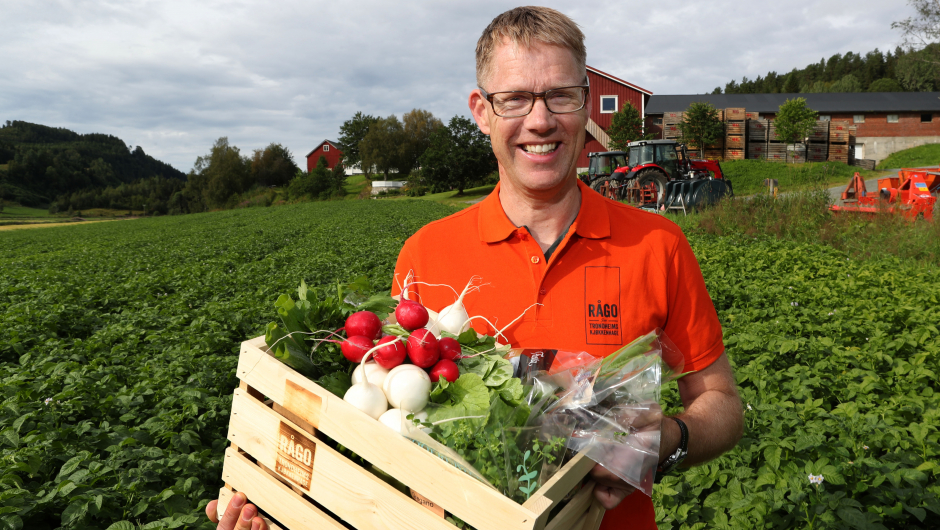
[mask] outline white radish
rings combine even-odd
[[[446,331],[455,335],[459,335],[470,328],[469,315],[464,305],[463,301],[466,295],[471,292],[481,287],[475,283],[482,279],[474,275],[470,280],[465,288],[459,295],[456,301],[449,306],[445,307],[427,328],[439,338],[442,331]]]
[[[357,384],[364,379],[362,374],[364,369],[366,373],[366,379],[372,384],[381,388],[389,371],[375,362],[370,362],[356,367],[351,377],[352,384]]]
[[[345,394],[343,399],[361,411],[362,411],[377,420],[388,408],[388,401],[382,389],[369,381],[369,369],[365,368],[367,362],[374,352],[384,345],[374,347],[364,354],[362,359],[358,368],[362,370],[361,374],[362,380],[351,386]]]
[[[414,365],[406,364],[392,369],[386,377],[382,389],[385,393],[389,404],[394,408],[402,409],[414,412],[419,412],[427,405],[431,388],[430,378],[424,370]]]
[[[412,413],[410,411],[394,408],[388,410],[379,417],[379,421],[400,434],[402,431],[402,425],[404,421],[408,421],[407,416]],[[423,422],[427,420],[428,416],[426,412],[422,411],[414,413],[414,418],[419,421]]]

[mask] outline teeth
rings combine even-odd
[[[524,146],[524,148],[527,152],[539,154],[549,153],[555,150],[557,146],[557,141],[556,143],[544,144],[529,144]]]

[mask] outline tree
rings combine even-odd
[[[869,92],[903,92],[903,89],[896,80],[887,78],[881,78],[871,83],[869,87]]]
[[[419,158],[426,150],[430,144],[430,137],[435,130],[443,126],[441,120],[435,118],[431,112],[420,109],[415,109],[404,114],[402,119],[403,135],[401,150],[401,162],[400,173],[409,173],[417,167]]]
[[[497,162],[488,138],[480,130],[472,120],[459,116],[454,116],[445,127],[438,128],[431,135],[429,147],[420,158],[421,175],[436,191],[442,191],[455,186],[460,196],[470,183],[480,180],[497,168]]]
[[[781,105],[774,121],[778,137],[786,144],[793,144],[805,140],[816,124],[817,112],[807,107],[805,98],[799,97],[792,100],[788,99]]]
[[[643,131],[644,124],[643,119],[638,110],[629,102],[625,102],[620,111],[614,113],[611,118],[611,124],[607,131],[610,140],[609,147],[612,150],[617,150],[626,151],[628,143],[639,140],[652,138],[653,134],[644,134]]]
[[[328,168],[328,163],[325,157],[321,155],[314,169],[309,172],[300,172],[290,183],[288,187],[288,197],[292,200],[307,198],[314,199],[324,199],[329,198],[331,191],[331,172]]]
[[[853,74],[846,74],[846,75],[829,87],[829,92],[838,93],[848,93],[861,92],[862,88],[861,84]]]
[[[917,12],[916,16],[892,23],[892,29],[898,29],[902,32],[904,48],[910,51],[924,50],[931,44],[940,42],[940,0],[909,0],[909,5],[913,6]],[[928,55],[920,58],[925,61],[940,64],[940,50],[933,50]]]
[[[718,116],[718,110],[708,103],[702,102],[693,102],[684,113],[682,121],[678,125],[683,137],[687,142],[695,144],[700,150],[709,144],[716,142],[724,136],[724,128]]]
[[[404,139],[404,132],[402,124],[394,114],[386,118],[380,119],[373,124],[359,146],[362,166],[367,175],[373,170],[383,173],[386,181],[391,170],[400,171],[404,166],[402,159],[401,147]]]
[[[782,90],[783,93],[799,93],[800,91],[799,81],[797,80],[797,76],[795,72],[791,72],[791,73],[787,75],[786,80],[784,83]]]
[[[930,51],[940,46],[932,45],[923,50],[906,53],[898,59],[895,71],[898,83],[907,91],[933,91],[937,85],[940,72],[940,67],[930,59]]]
[[[352,118],[344,122],[340,128],[340,135],[337,141],[343,153],[343,163],[348,167],[357,167],[361,162],[361,155],[359,149],[359,145],[364,139],[372,125],[377,122],[380,118],[365,114],[360,111],[355,114]]]
[[[214,144],[209,154],[197,158],[193,172],[199,176],[193,180],[192,175],[189,183],[196,187],[207,208],[219,208],[224,207],[229,199],[250,189],[253,184],[249,160],[241,155],[237,147],[229,145],[227,137],[221,137]]]
[[[289,150],[278,143],[272,143],[264,149],[256,149],[251,160],[251,171],[254,182],[262,186],[282,186],[288,184],[299,170]]]

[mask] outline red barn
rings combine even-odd
[[[592,110],[588,124],[585,145],[578,160],[579,171],[584,171],[589,165],[587,153],[609,151],[608,144],[609,140],[605,131],[610,127],[612,114],[621,109],[626,102],[631,103],[639,112],[641,117],[645,115],[645,109],[652,92],[587,65],[587,73],[590,85],[590,95],[592,103]]]
[[[307,165],[307,172],[313,170],[316,166],[321,155],[326,158],[328,168],[333,169],[342,159],[343,154],[335,141],[325,140],[306,155]]]

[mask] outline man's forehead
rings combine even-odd
[[[578,64],[571,50],[561,45],[532,40],[529,45],[504,38],[502,43],[494,49],[488,85],[511,85],[552,82],[551,78],[557,78],[554,83],[580,84],[584,73],[579,72]],[[492,90],[523,90],[526,86],[494,86]]]

